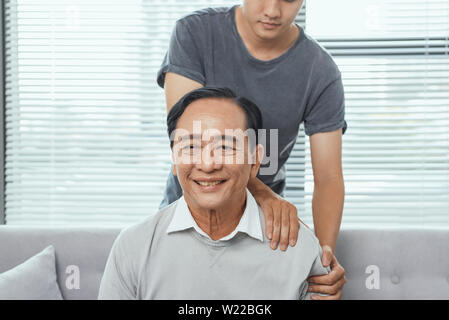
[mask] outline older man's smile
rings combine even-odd
[[[204,192],[212,192],[216,191],[221,188],[221,187],[227,180],[228,179],[214,178],[205,178],[203,179],[193,179],[193,181],[197,184],[199,189]]]

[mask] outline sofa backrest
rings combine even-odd
[[[449,299],[449,229],[343,229],[340,233],[336,251],[337,258],[346,271],[347,282],[343,294],[343,299]],[[10,269],[29,258],[51,244],[55,247],[58,281],[64,299],[96,299],[102,275],[111,247],[120,230],[108,228],[67,228],[0,226],[0,273]],[[80,289],[65,284],[73,272],[73,265],[79,269]]]
[[[90,300],[97,299],[98,292],[101,279],[110,250],[115,239],[119,235],[120,229],[102,228],[23,227],[22,226],[0,226],[0,273],[16,266],[42,250],[51,244],[55,247],[57,277],[59,286],[64,299],[70,300],[77,299],[85,299]],[[69,277],[79,270],[79,289],[73,287],[73,282]]]
[[[336,250],[336,255],[340,263],[344,267],[348,281],[343,290],[343,299],[449,299],[449,228],[438,229],[420,228],[385,228],[383,229],[345,229],[340,232]]]

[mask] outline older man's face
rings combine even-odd
[[[235,201],[241,199],[250,178],[256,176],[260,163],[260,158],[249,152],[258,150],[261,156],[264,149],[259,145],[256,149],[248,147],[248,137],[238,134],[246,131],[246,119],[244,111],[228,99],[204,98],[190,104],[178,121],[174,139],[173,151],[174,173],[178,178],[186,200],[199,208],[206,209],[218,209],[233,206]]]

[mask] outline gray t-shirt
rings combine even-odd
[[[178,20],[172,34],[168,50],[157,76],[159,86],[164,87],[165,72],[173,72],[196,81],[206,86],[222,86],[230,88],[238,95],[246,97],[256,103],[261,110],[265,129],[278,129],[278,160],[273,174],[261,174],[264,167],[270,167],[274,162],[262,165],[258,178],[280,195],[284,191],[286,174],[284,165],[296,141],[300,124],[304,122],[305,134],[310,135],[315,133],[332,131],[343,127],[343,134],[347,127],[345,119],[344,92],[340,72],[329,54],[314,40],[300,29],[300,34],[295,43],[282,55],[269,61],[258,60],[250,54],[238,33],[235,22],[235,6],[230,8],[208,8],[194,12]],[[161,208],[182,196],[182,190],[177,179],[170,171]],[[265,149],[268,155],[271,146],[267,138]],[[273,158],[270,154],[266,159]]]
[[[310,299],[307,280],[309,276],[326,274],[330,271],[329,267],[325,268],[321,263],[322,249],[313,232],[304,225],[300,225],[297,244],[286,251],[272,250],[264,232],[265,228],[263,212],[258,205],[252,213],[259,219],[263,242],[243,232],[238,232],[229,240],[213,240],[198,233],[193,227],[175,232],[167,232],[176,211],[182,208],[183,197],[160,210],[157,214],[123,230],[113,244],[101,282],[98,299],[144,299],[219,299]]]

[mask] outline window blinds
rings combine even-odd
[[[6,16],[6,112],[5,207],[7,224],[60,225],[94,225],[98,226],[123,225],[135,222],[157,211],[170,167],[170,152],[165,125],[165,102],[163,90],[156,85],[156,73],[162,61],[175,20],[185,14],[204,7],[230,5],[234,1],[149,0],[145,1],[65,0],[9,0],[5,2]]]
[[[346,99],[346,117],[348,129],[343,139],[343,167],[346,193],[342,226],[449,226],[449,0],[409,0],[405,1],[385,0],[345,0],[345,6],[330,0],[308,1],[307,16],[307,30],[332,54],[342,73]],[[309,148],[306,145],[306,216],[310,215],[313,187],[313,177],[311,172]]]
[[[163,91],[155,83],[156,73],[164,55],[175,20],[186,13],[205,7],[234,5],[236,1],[177,0],[113,1],[58,1],[6,0],[6,16],[6,195],[6,220],[8,224],[83,225],[127,225],[157,211],[170,165],[170,157],[165,128],[165,105]],[[303,26],[307,15],[307,29],[334,57],[342,72],[346,95],[346,116],[348,130],[343,139],[343,163],[346,191],[343,225],[448,225],[449,199],[449,138],[448,1],[347,0],[343,7],[342,2],[313,0],[302,10],[296,22]],[[302,220],[311,225],[311,203],[313,188],[309,141],[301,125],[297,143],[287,164],[287,199],[296,204]]]
[[[7,0],[6,5],[6,29],[7,80],[6,91],[6,187],[5,198],[6,222],[10,224],[57,225],[123,225],[132,223],[157,211],[170,167],[170,156],[165,126],[165,104],[163,92],[155,83],[156,74],[167,48],[169,38],[176,19],[194,10],[206,7],[231,6],[236,1],[155,1],[57,1]],[[298,22],[304,22],[304,13],[300,14]]]

